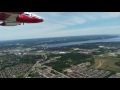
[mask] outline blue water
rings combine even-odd
[[[49,48],[56,47],[68,46],[73,45],[78,45],[87,43],[91,43],[104,42],[120,42],[120,37],[115,38],[105,39],[96,40],[92,40],[84,41],[72,42],[68,42],[64,43],[54,44],[48,45]]]

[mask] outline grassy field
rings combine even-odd
[[[120,72],[120,66],[115,65],[115,61],[116,62],[120,61],[119,59],[112,57],[102,57],[96,56],[94,57],[95,61],[95,64],[90,67],[91,68],[99,69],[108,70],[119,72]]]

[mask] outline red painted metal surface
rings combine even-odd
[[[24,14],[20,15],[19,15],[16,20],[17,22],[21,22],[22,24],[22,22],[27,23],[36,23],[43,22],[43,19],[38,18],[33,16],[32,17],[24,15]]]
[[[0,21],[3,21],[3,23],[0,24],[1,26],[6,26],[6,25],[9,25],[6,23],[6,21],[8,19],[8,20],[12,20],[12,18],[14,18],[13,20],[16,20],[16,23],[40,23],[40,22],[43,22],[44,20],[38,16],[35,15],[25,15],[24,12],[0,12]],[[15,16],[15,18],[13,17],[12,18],[10,17],[12,14],[17,14],[18,16]],[[8,18],[9,18],[9,19]],[[11,18],[11,19],[10,18]],[[11,21],[12,22],[12,21]]]

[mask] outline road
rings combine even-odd
[[[102,66],[103,62],[103,60],[102,62],[100,59],[99,64],[96,68],[98,68]]]
[[[24,78],[28,77],[29,73],[34,70],[36,66],[40,61],[37,61],[31,68],[24,76],[23,78]]]

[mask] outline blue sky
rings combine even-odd
[[[0,26],[0,40],[10,40],[23,39],[38,38],[55,37],[68,36],[85,35],[105,34],[120,34],[120,12],[31,12],[38,15],[44,18],[45,21],[43,23],[33,24],[27,24],[18,26],[4,27]]]

